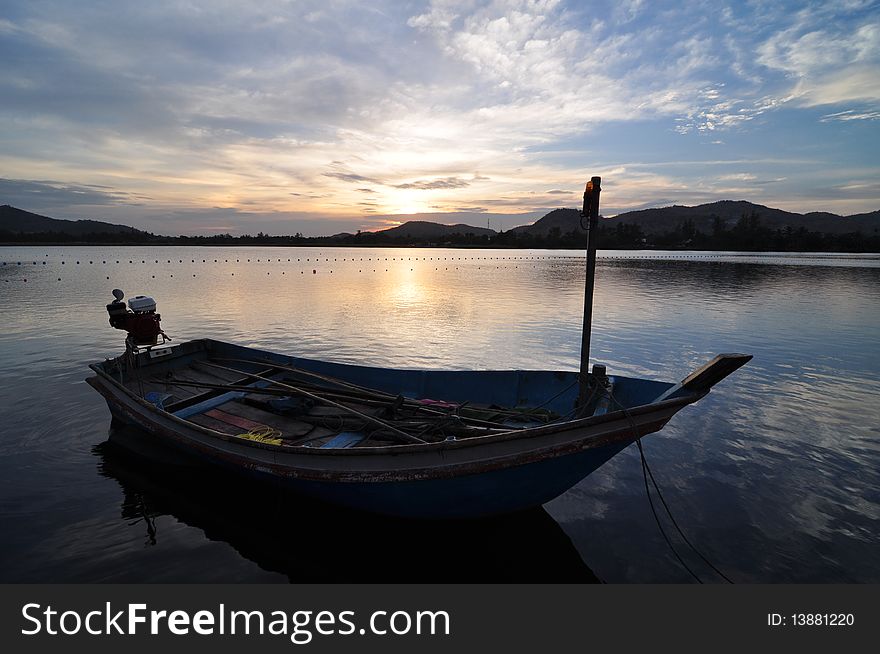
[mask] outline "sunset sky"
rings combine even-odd
[[[739,198],[800,212],[825,210],[848,215],[880,208],[880,3],[862,0],[807,2],[640,1],[574,2],[533,0],[399,2],[293,1],[163,2],[2,0],[0,18],[0,202],[58,218],[97,218],[165,234],[230,232],[314,235],[386,227],[424,213],[434,220],[506,228],[530,222],[552,208],[578,205],[586,178],[602,174],[604,215],[638,208]]]

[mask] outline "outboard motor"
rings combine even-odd
[[[126,341],[136,347],[147,347],[157,345],[160,334],[164,342],[171,339],[166,336],[160,325],[161,316],[156,311],[156,303],[153,298],[146,296],[137,296],[129,300],[128,308],[123,300],[125,294],[119,289],[114,289],[113,293],[115,300],[106,306],[109,317],[110,326],[128,332]]]

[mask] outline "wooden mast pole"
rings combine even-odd
[[[588,382],[593,300],[596,262],[596,242],[599,212],[599,199],[601,188],[601,177],[596,176],[587,182],[583,198],[583,208],[580,216],[586,219],[586,267],[581,352],[579,378],[579,384],[578,407],[583,409],[588,395]]]

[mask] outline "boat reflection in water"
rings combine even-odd
[[[281,573],[292,582],[549,582],[599,583],[560,526],[541,508],[495,518],[441,522],[396,519],[357,512],[317,502],[291,492],[198,465],[181,465],[179,453],[151,443],[150,450],[144,449],[144,436],[137,428],[113,422],[108,441],[95,446],[100,474],[118,482],[123,492],[122,519],[145,530],[147,543],[154,545],[162,541],[162,530],[156,519],[167,514],[189,526],[201,529],[208,540],[225,542],[264,570]],[[213,581],[224,581],[221,571]]]

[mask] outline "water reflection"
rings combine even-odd
[[[542,509],[491,520],[448,522],[425,522],[396,520],[337,509],[271,487],[199,467],[174,465],[177,454],[151,446],[150,452],[134,453],[131,448],[143,436],[135,428],[113,424],[108,440],[94,447],[100,474],[118,482],[122,492],[121,517],[132,529],[141,531],[145,546],[157,546],[163,541],[163,518],[168,517],[203,531],[207,539],[226,543],[265,571],[278,572],[292,582],[598,582],[560,526]],[[217,570],[213,578],[188,581],[224,581],[224,570]]]
[[[184,483],[170,493],[149,474],[140,484],[119,476],[130,495],[144,497],[151,520],[130,527],[118,517],[118,483],[96,475],[91,447],[105,439],[109,416],[103,400],[82,382],[89,363],[120,352],[122,335],[109,327],[104,307],[113,287],[156,297],[166,330],[178,341],[206,336],[313,358],[391,367],[577,369],[579,355],[584,261],[572,252],[363,248],[321,252],[308,248],[2,247],[0,264],[0,407],[0,520],[12,525],[0,541],[0,579],[8,581],[161,581],[313,578],[343,566],[354,575],[360,561],[423,563],[400,550],[412,540],[437,570],[468,570],[474,579],[505,579],[508,568],[542,581],[582,574],[567,537],[602,579],[610,581],[689,581],[666,550],[646,503],[638,459],[627,450],[535,516],[445,533],[432,527],[412,528],[381,522],[385,536],[358,518],[288,500],[281,514],[224,490],[219,504],[203,488],[216,483]],[[644,444],[679,521],[698,546],[737,581],[880,581],[880,338],[880,256],[835,257],[635,252],[599,258],[593,338],[594,356],[617,373],[678,380],[719,351],[754,353],[752,362]],[[304,542],[317,544],[343,564],[318,555],[297,568],[298,560],[272,564],[279,555],[252,543],[264,539],[310,557]],[[306,519],[303,532],[278,528],[279,516],[287,524]],[[558,573],[540,567],[563,561]],[[228,534],[226,511],[237,526]],[[134,503],[126,514],[138,521]]]

